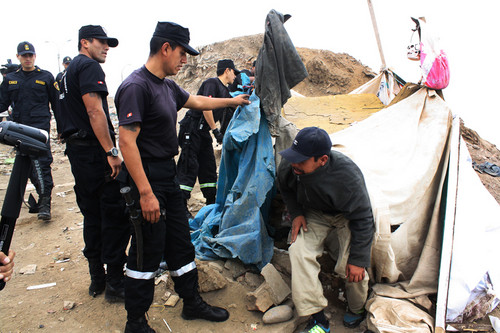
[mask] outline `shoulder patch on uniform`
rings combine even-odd
[[[47,83],[45,82],[40,80],[36,80],[35,83],[42,85],[45,85]]]
[[[9,81],[9,83],[8,81],[9,85],[14,85],[18,84],[18,81]]]
[[[54,87],[59,91],[60,90],[59,87],[58,83],[56,80],[54,83]]]
[[[128,118],[132,117],[133,113],[131,112],[127,114],[126,117],[127,118]]]
[[[105,83],[102,81],[98,81],[97,84],[102,85]]]

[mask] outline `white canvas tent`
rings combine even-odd
[[[366,305],[369,312],[368,327],[375,332],[423,332],[444,331],[446,323],[456,319],[470,301],[471,292],[488,272],[491,280],[490,294],[498,283],[498,269],[494,259],[500,254],[499,242],[493,241],[500,238],[500,207],[484,187],[472,168],[465,143],[459,139],[459,120],[452,121],[452,114],[445,101],[432,90],[421,88],[415,93],[349,128],[331,135],[334,148],[351,157],[363,171],[369,190],[376,223],[376,233],[372,250],[372,262],[371,277],[376,283],[373,288],[373,296]],[[438,300],[435,311],[431,299],[437,292]]]

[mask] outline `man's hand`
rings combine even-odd
[[[3,265],[0,265],[0,280],[2,280],[2,278],[4,282],[8,282],[11,278],[12,272],[13,274],[14,261],[15,253],[13,250],[9,250],[9,255],[7,256],[2,252],[0,250],[0,263]]]
[[[222,144],[224,135],[220,132],[218,128],[216,128],[212,130],[212,132],[214,136],[216,139],[217,143]]]
[[[304,216],[300,215],[295,218],[294,219],[292,222],[292,230],[291,243],[294,243],[296,239],[301,228],[303,228],[306,233],[307,231],[307,224],[306,220]]]
[[[160,209],[159,202],[152,191],[147,194],[140,196],[140,204],[143,216],[145,220],[151,223],[156,223],[159,221],[160,213]]]
[[[234,106],[236,107],[242,105],[247,105],[251,103],[248,99],[249,97],[249,95],[247,94],[242,94],[238,95],[231,99],[233,100],[235,104]]]
[[[111,176],[114,180],[121,170],[121,166],[122,162],[121,158],[119,157],[108,156],[107,159],[108,163],[110,166],[112,170]]]
[[[350,282],[359,282],[363,280],[365,275],[365,271],[364,267],[361,267],[350,264],[347,264],[346,271],[346,279]]]

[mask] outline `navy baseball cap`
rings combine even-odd
[[[298,132],[291,147],[280,152],[280,154],[283,158],[292,163],[300,163],[312,157],[328,155],[331,149],[332,145],[330,137],[326,131],[317,127],[306,127]]]
[[[152,37],[159,37],[167,39],[177,43],[185,48],[187,52],[191,55],[199,55],[199,52],[197,51],[189,45],[190,40],[190,36],[189,29],[183,27],[175,23],[171,22],[158,22],[155,30]]]
[[[17,53],[18,55],[31,54],[36,54],[34,46],[30,43],[26,41],[22,41],[24,42],[19,43],[17,47]]]
[[[71,57],[67,56],[66,55],[63,59],[63,63],[62,61],[63,64],[67,64],[71,62],[72,61]]]
[[[236,75],[240,74],[240,71],[235,68],[234,63],[232,60],[228,59],[222,59],[224,60],[219,60],[217,64],[217,71],[221,69],[225,69],[224,70],[227,68],[233,69],[233,70],[235,74]]]
[[[108,37],[102,26],[98,25],[85,25],[87,26],[82,26],[79,30],[79,40],[83,39],[94,38],[100,39],[102,40],[106,40],[109,46],[112,47],[116,47],[119,43],[117,39],[116,38]]]

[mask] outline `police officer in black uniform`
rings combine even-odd
[[[66,71],[72,59],[68,56],[65,56],[62,63],[64,67],[64,70],[56,75],[56,80],[59,86],[61,83],[62,77]]]
[[[103,71],[100,64],[105,62],[109,48],[118,46],[118,39],[108,37],[100,25],[86,25],[79,30],[79,54],[72,61],[61,81],[60,103],[61,111],[61,138],[67,143],[65,152],[69,159],[75,180],[75,191],[79,207],[84,217],[84,227],[83,231],[85,244],[83,252],[88,260],[91,279],[89,294],[94,297],[105,291],[105,299],[110,302],[124,301],[124,277],[123,270],[126,259],[125,251],[130,237],[129,221],[125,213],[125,204],[120,194],[118,183],[115,179],[121,169],[121,158],[115,144],[115,132],[109,116],[107,100],[108,92]],[[103,264],[107,264],[107,275],[104,269]]]
[[[189,199],[197,178],[199,182],[201,190],[206,200],[206,205],[215,203],[216,195],[217,171],[215,158],[212,143],[212,137],[209,131],[211,130],[218,143],[222,143],[225,128],[218,129],[215,123],[219,121],[222,126],[226,117],[230,119],[234,111],[232,108],[220,108],[222,109],[208,110],[203,112],[203,114],[195,110],[189,110],[183,119],[180,123],[179,138],[179,144],[182,149],[178,164],[178,175],[180,186],[183,191],[184,197],[186,204],[186,213],[189,219],[191,216],[187,207],[187,202]],[[203,82],[198,91],[197,95],[221,98],[231,98],[227,85],[233,83],[236,77],[240,72],[236,69],[232,60],[226,59],[218,61],[217,68],[217,77],[207,79]]]
[[[17,51],[17,57],[22,66],[14,72],[7,74],[1,85],[0,113],[7,110],[9,106],[13,106],[11,117],[13,121],[41,129],[50,134],[51,107],[57,118],[57,100],[58,92],[53,75],[47,71],[35,66],[36,55],[34,45],[25,41],[18,44]],[[53,186],[53,180],[51,172],[51,165],[53,158],[50,149],[50,136],[47,142],[48,151],[37,158],[31,158],[33,168],[30,179],[35,187],[39,197],[38,206],[38,219],[45,220],[51,220],[51,194]]]

